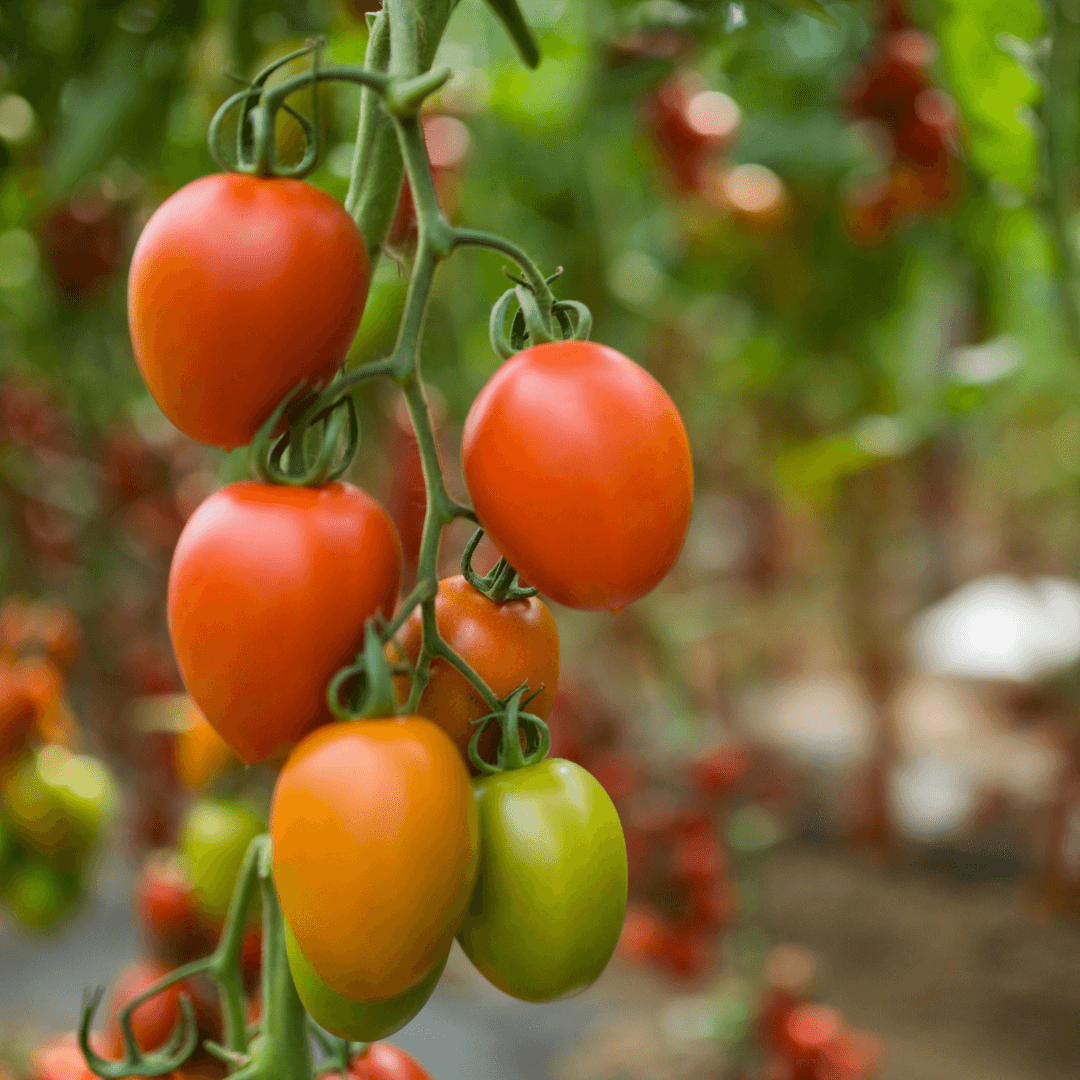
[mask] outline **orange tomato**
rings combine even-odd
[[[0,661],[0,760],[22,748],[33,729],[36,710],[33,698],[29,695],[18,667]]]
[[[541,691],[528,705],[528,711],[544,720],[552,707],[559,675],[559,640],[555,622],[548,608],[537,597],[495,604],[459,575],[440,581],[436,603],[436,618],[440,635],[480,676],[500,699],[527,681],[531,691]],[[430,678],[422,694],[416,712],[433,720],[452,738],[467,760],[469,743],[475,731],[471,723],[491,710],[464,676],[443,659],[437,658],[431,665]],[[412,613],[398,634],[398,641],[411,663],[418,659],[421,642],[421,618],[419,608]],[[488,730],[480,748],[483,757],[498,744],[498,731],[494,723]],[[410,684],[408,678],[397,678],[399,701],[407,701]],[[391,647],[388,651],[392,659],[397,652]]]
[[[199,711],[192,702],[187,712],[187,724],[178,731],[174,739],[173,750],[177,774],[182,783],[192,792],[201,792],[235,757],[229,745]]]
[[[478,862],[478,817],[468,775],[455,745],[437,725],[419,715],[331,724],[311,732],[288,756],[274,790],[271,817],[274,874],[283,914],[305,957],[328,986],[356,1001],[377,1001],[403,994],[443,962],[469,902]]]

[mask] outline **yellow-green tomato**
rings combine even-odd
[[[74,827],[54,789],[42,775],[39,765],[40,755],[28,754],[21,759],[7,779],[3,793],[4,808],[16,833],[31,851],[56,857],[71,846],[75,838]]]
[[[531,1002],[553,1001],[583,991],[601,974],[614,952],[621,930],[627,899],[627,856],[623,832],[615,807],[601,785],[582,767],[563,759],[549,759],[540,763],[478,778],[473,783],[480,821],[480,865],[477,883],[457,939],[472,962],[491,983],[514,997]]]
[[[339,1038],[362,1042],[374,1042],[391,1036],[412,1020],[426,1004],[445,968],[448,956],[422,981],[402,994],[386,1000],[373,1002],[358,1002],[339,993],[326,984],[314,970],[303,955],[291,931],[286,924],[286,949],[293,980],[305,1009],[322,1028]]]
[[[117,796],[115,783],[110,773],[101,761],[91,755],[77,755],[58,745],[50,745],[41,749],[37,756],[38,773],[58,804],[62,807],[76,842],[89,847],[101,834],[115,807]]]
[[[182,828],[179,847],[190,867],[196,899],[203,912],[212,920],[222,920],[227,912],[239,872],[250,842],[265,830],[263,821],[251,808],[242,803],[221,799],[207,799],[197,803],[190,809]]]
[[[5,883],[3,897],[11,911],[24,926],[36,930],[47,930],[64,916],[78,897],[79,885],[77,880],[53,866],[41,861],[27,860],[16,863]]]

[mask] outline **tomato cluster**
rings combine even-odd
[[[65,672],[79,651],[82,636],[77,620],[61,606],[14,597],[0,607],[0,893],[8,909],[27,927],[44,931],[69,912],[85,888],[88,859],[111,816],[116,797],[114,783],[107,769],[96,757],[75,752],[79,732],[65,697]]]
[[[955,202],[963,178],[959,152],[958,109],[950,97],[932,83],[930,68],[937,52],[933,37],[909,25],[900,4],[891,0],[884,6],[883,33],[845,92],[845,104],[850,114],[867,124],[870,136],[887,163],[885,174],[857,184],[847,192],[843,206],[849,234],[859,243],[871,245],[886,241],[906,217],[944,212]]]

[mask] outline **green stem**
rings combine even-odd
[[[514,243],[497,235],[475,230],[454,228],[452,241],[455,248],[461,246],[476,246],[499,252],[514,260],[525,276],[545,317],[550,317],[551,306],[554,300],[549,284],[530,257]]]
[[[1071,228],[1077,165],[1077,143],[1080,120],[1077,95],[1080,84],[1080,8],[1074,0],[1052,0],[1053,26],[1051,50],[1047,68],[1047,87],[1044,109],[1049,190],[1047,203],[1050,228],[1057,251],[1059,267],[1058,282],[1066,325],[1072,350],[1080,360],[1080,311],[1077,294],[1080,266]]]

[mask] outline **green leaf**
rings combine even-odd
[[[1025,194],[1030,193],[1038,175],[1037,133],[1032,108],[1041,95],[1037,75],[1022,64],[1023,48],[1010,47],[1010,42],[1027,42],[1044,31],[1044,19],[1038,0],[949,0],[949,9],[938,24],[942,55],[952,90],[967,123],[971,161],[985,175],[1001,178]]]
[[[489,7],[504,25],[519,51],[524,62],[531,68],[536,68],[540,60],[540,50],[537,42],[526,22],[516,0],[487,0]]]

